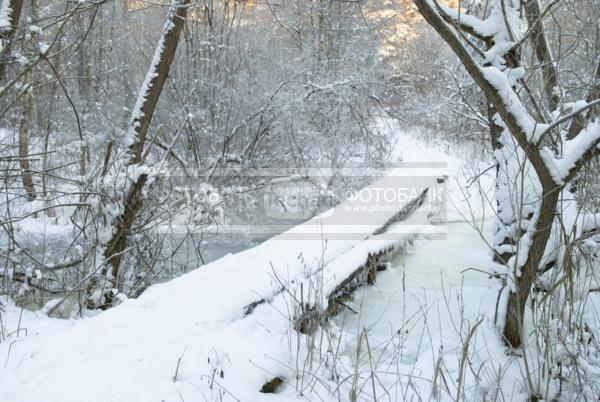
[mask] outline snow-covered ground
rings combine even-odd
[[[225,257],[170,282],[150,287],[138,300],[128,300],[117,307],[89,319],[60,321],[17,309],[8,301],[1,319],[6,330],[0,348],[0,401],[146,401],[239,400],[243,401],[292,400],[350,400],[355,393],[359,400],[368,400],[378,393],[378,400],[409,400],[418,396],[453,400],[464,392],[473,395],[494,384],[493,371],[508,366],[503,354],[492,322],[485,318],[470,347],[487,351],[480,375],[491,377],[475,382],[470,363],[460,365],[461,340],[468,336],[469,325],[474,326],[490,300],[485,277],[471,270],[464,278],[460,272],[469,267],[485,270],[488,257],[485,242],[467,223],[450,223],[445,240],[435,233],[446,233],[444,225],[430,226],[414,217],[403,223],[426,233],[406,253],[391,261],[389,271],[381,273],[377,284],[359,292],[349,306],[359,314],[346,313],[316,332],[314,336],[298,335],[290,319],[301,307],[298,299],[321,302],[337,283],[364,262],[368,253],[393,246],[403,248],[416,233],[405,233],[394,238],[341,239],[325,232],[321,239],[292,240],[284,234],[251,249]],[[467,180],[477,173],[476,163],[461,150],[452,151],[446,146],[416,139],[414,134],[400,136],[395,157],[405,162],[447,162],[449,206],[448,221],[489,215],[488,198],[492,195],[490,175],[482,175],[483,191]],[[260,393],[261,386],[277,376],[285,380],[276,395]],[[291,233],[322,227],[322,220],[316,218]],[[244,315],[246,306],[263,298],[270,301],[257,306],[251,315]],[[437,185],[434,177],[422,176],[421,185],[429,187]],[[487,167],[484,160],[478,165],[481,172]],[[452,384],[461,383],[465,385],[452,390]]]
[[[336,319],[336,324],[343,329],[343,349],[348,365],[355,362],[359,348],[359,379],[368,386],[373,371],[376,377],[376,392],[381,400],[401,401],[406,400],[494,400],[494,395],[499,395],[506,400],[518,400],[526,396],[524,385],[519,379],[518,359],[505,356],[505,350],[492,319],[497,291],[491,287],[486,271],[489,261],[486,235],[490,232],[492,220],[487,219],[477,228],[465,221],[447,224],[447,238],[421,237],[410,247],[391,261],[389,269],[379,274],[376,285],[362,288],[358,291],[348,309]],[[466,366],[461,370],[460,363],[469,333],[474,326],[476,329],[465,356]],[[462,372],[463,379],[461,388],[457,384]],[[371,351],[366,350],[366,334]]]

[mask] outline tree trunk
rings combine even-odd
[[[520,275],[513,273],[515,280],[515,292],[511,291],[509,295],[503,335],[507,343],[513,347],[520,347],[522,344],[522,331],[525,306],[533,284],[537,277],[540,265],[544,256],[544,252],[550,235],[560,194],[560,187],[556,186],[547,190],[544,189],[538,218],[535,221],[534,231],[530,248],[526,250],[527,254],[527,260],[521,271]]]
[[[90,98],[91,92],[91,78],[89,60],[89,54],[88,47],[84,46],[84,42],[88,36],[91,26],[86,26],[84,22],[87,13],[80,11],[74,17],[75,29],[78,43],[77,48],[77,68],[79,101],[82,106],[80,131],[81,129],[80,160],[80,176],[85,177],[87,170],[87,165],[89,161],[89,148],[87,144],[87,128],[91,102]],[[90,24],[94,21],[90,20]]]
[[[4,79],[6,64],[8,63],[12,47],[12,43],[16,29],[20,18],[22,6],[22,0],[3,0],[3,3],[7,3],[7,6],[11,11],[7,18],[9,23],[7,27],[0,28],[0,40],[3,46],[0,46],[0,81]]]
[[[567,135],[567,139],[573,139],[585,128],[586,122],[600,115],[600,106],[593,106],[588,112],[587,119],[581,114],[576,115],[571,122]],[[599,60],[592,78],[592,86],[586,98],[586,102],[591,102],[597,99],[600,99],[600,60]]]
[[[495,76],[488,77],[482,67],[487,66],[476,62],[467,49],[467,45],[454,30],[462,27],[460,19],[454,22],[451,15],[433,5],[428,0],[413,0],[419,11],[427,21],[453,50],[469,74],[482,91],[497,112],[496,118],[500,118],[504,127],[503,136],[510,136],[500,142],[505,146],[514,143],[513,149],[523,155],[511,155],[503,151],[503,158],[515,157],[526,162],[527,165],[519,163],[507,170],[505,174],[509,181],[526,174],[524,170],[534,170],[537,177],[537,183],[541,188],[541,196],[524,200],[520,198],[525,194],[518,194],[516,207],[509,211],[515,218],[526,214],[521,212],[526,201],[536,206],[536,211],[526,211],[527,219],[533,221],[526,225],[528,231],[517,236],[527,236],[519,253],[526,253],[525,264],[515,261],[514,272],[508,272],[508,276],[512,281],[508,301],[504,332],[505,339],[512,347],[520,347],[522,343],[521,335],[525,305],[530,293],[531,287],[538,276],[555,217],[557,204],[562,188],[572,180],[587,160],[598,153],[597,148],[600,138],[590,142],[577,158],[572,168],[559,179],[554,178],[544,158],[544,151],[538,140],[530,138],[533,133],[525,131],[518,120],[522,116],[507,106],[500,91],[494,83]],[[502,55],[507,64],[491,67],[494,74],[498,73],[503,74],[503,69],[517,65],[520,56],[516,47],[511,47]],[[487,43],[493,37],[483,37],[475,31],[475,37]],[[545,79],[549,80],[548,89],[556,77],[554,72],[554,76],[546,74]],[[497,6],[503,10],[506,4],[498,2]],[[519,233],[523,227],[517,221]],[[520,166],[520,172],[513,171]],[[511,28],[507,25],[508,35]],[[549,53],[543,57],[550,57]],[[521,104],[522,110],[526,106]],[[507,195],[511,199],[515,197]]]
[[[26,193],[27,198],[31,201],[35,199],[36,195],[30,168],[29,153],[28,149],[29,145],[29,133],[31,124],[32,110],[32,100],[31,95],[29,92],[30,88],[29,87],[24,95],[23,110],[19,127],[19,162],[21,173],[22,182]],[[30,73],[25,74],[25,85],[30,86]]]
[[[560,99],[557,82],[558,76],[548,41],[544,31],[543,25],[540,16],[540,6],[538,0],[526,0],[524,4],[526,18],[531,31],[531,35],[535,52],[541,68],[543,81],[543,88],[549,111],[552,112],[557,109]]]
[[[159,40],[154,56],[139,94],[126,135],[130,154],[125,166],[130,167],[143,164],[143,150],[148,129],[159,98],[168,75],[178,44],[180,34],[187,15],[187,6],[190,0],[173,0],[164,30]],[[143,204],[143,189],[148,177],[146,173],[142,173],[136,178],[124,197],[122,201],[124,206],[122,214],[114,221],[113,235],[106,245],[104,256],[108,263],[103,270],[103,276],[112,278],[113,286],[117,284],[119,269],[129,236],[137,215]]]

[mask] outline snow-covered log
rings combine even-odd
[[[38,400],[41,393],[49,400],[78,401],[90,388],[97,391],[87,395],[91,401],[110,400],[130,400],[151,395],[161,400],[177,400],[180,392],[187,401],[191,395],[207,395],[225,388],[240,401],[272,401],[260,392],[268,390],[263,385],[276,377],[290,380],[294,374],[293,368],[287,368],[295,353],[288,348],[287,337],[303,340],[310,337],[290,328],[295,313],[296,323],[302,323],[302,312],[315,311],[311,318],[322,317],[330,305],[341,305],[343,296],[357,283],[366,283],[364,266],[371,258],[399,248],[416,235],[430,229],[437,234],[441,230],[428,225],[430,214],[443,205],[435,195],[436,186],[442,189],[446,186],[433,176],[406,179],[396,176],[395,184],[415,190],[407,200],[395,203],[397,210],[374,215],[363,224],[345,220],[347,232],[354,230],[356,236],[340,238],[338,227],[327,224],[329,218],[353,205],[347,202],[253,248],[217,260],[171,281],[152,286],[137,299],[129,299],[110,311],[84,320],[72,320],[73,326],[41,336],[32,336],[11,345],[0,368],[0,387],[8,400]],[[245,310],[259,298],[266,301],[256,304],[250,314]],[[320,325],[320,321],[309,319],[304,325]],[[14,371],[27,382],[15,381]],[[131,384],[144,384],[143,393]],[[209,380],[215,374],[220,386]],[[2,353],[9,347],[7,343],[0,345]],[[41,370],[46,364],[53,370]],[[178,357],[181,361],[177,375]],[[382,227],[387,229],[376,236]],[[37,387],[29,386],[33,380]]]
[[[400,210],[380,225],[375,225],[376,229],[362,240],[352,245],[329,262],[319,267],[307,280],[324,273],[328,278],[324,280],[327,286],[322,299],[304,300],[300,308],[300,312],[295,318],[295,327],[301,333],[312,333],[321,321],[337,314],[341,305],[345,306],[344,301],[359,287],[365,284],[375,284],[377,272],[385,269],[385,259],[405,246],[406,240],[412,239],[414,233],[395,234],[387,237],[383,236],[396,225],[406,222],[425,201],[430,187],[424,187],[420,193],[402,206]],[[282,287],[275,295],[257,300],[247,305],[244,309],[244,314],[249,315],[259,306],[266,303],[272,303],[276,297],[281,297],[282,293],[289,292],[288,285],[281,283]],[[301,289],[309,289],[309,284],[303,284]],[[429,186],[434,186],[441,183],[428,183]],[[344,209],[344,204],[337,209]]]

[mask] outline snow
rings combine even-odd
[[[360,289],[350,306],[359,313],[353,313],[349,310],[335,320],[347,334],[344,340],[345,349],[353,352],[358,342],[358,336],[363,328],[368,328],[370,345],[375,345],[380,382],[384,384],[400,379],[403,387],[388,388],[391,395],[398,388],[405,390],[401,397],[397,396],[390,400],[428,400],[433,388],[437,389],[441,400],[455,400],[455,391],[445,390],[443,383],[431,384],[438,364],[450,382],[458,377],[460,360],[467,331],[480,320],[482,321],[470,344],[469,363],[474,370],[479,370],[479,382],[467,369],[464,394],[460,400],[486,400],[485,393],[496,387],[506,397],[513,395],[513,400],[525,399],[525,385],[519,377],[518,358],[506,355],[493,321],[497,290],[485,272],[489,257],[487,253],[491,220],[478,223],[477,229],[465,222],[448,224],[448,237],[444,239],[422,237],[403,254],[398,255],[390,262],[391,268],[379,274],[377,285]],[[367,376],[367,367],[362,365],[362,375]],[[500,370],[507,374],[498,379]],[[387,367],[395,368],[386,372]]]
[[[580,100],[575,102],[565,104],[565,107],[571,109],[572,113],[576,113],[580,111],[588,106],[588,102],[584,100]]]
[[[277,396],[278,400],[298,400],[298,389],[311,399],[339,400],[324,373],[325,385],[307,386],[304,382],[311,383],[309,370],[297,365],[309,360],[308,338],[295,332],[289,319],[301,307],[295,302],[298,298],[324,308],[329,294],[345,276],[363,264],[370,253],[391,247],[404,249],[419,231],[406,233],[404,225],[432,234],[444,234],[444,227],[427,225],[428,215],[416,213],[402,224],[392,225],[391,229],[397,235],[345,238],[328,233],[300,241],[289,237],[295,232],[322,227],[330,211],[290,231],[240,253],[227,256],[167,283],[152,286],[138,299],[125,301],[117,307],[93,317],[76,320],[36,319],[25,311],[21,328],[32,326],[27,335],[19,332],[0,345],[0,353],[5,363],[0,369],[0,388],[3,401],[80,401],[84,394],[86,401],[213,400],[272,401],[274,396],[258,392],[262,385],[277,375],[286,379],[286,384]],[[450,167],[448,175],[464,173],[464,165],[458,156],[449,157],[442,150],[443,146],[412,139],[400,134],[397,154],[404,162],[429,161],[445,161]],[[474,203],[475,196],[468,200],[456,184],[449,184],[449,196],[458,208],[454,214],[474,208],[485,216],[485,201]],[[408,179],[410,184],[432,188],[440,185],[435,176],[425,175]],[[9,318],[5,325],[15,328],[16,307],[8,303]],[[245,317],[246,306],[263,298],[270,302],[257,305],[252,313]],[[380,225],[395,213],[391,211],[377,215],[375,224]],[[430,211],[441,207],[437,201],[425,199]],[[438,259],[453,258],[448,254],[438,254]],[[396,170],[389,174],[403,177]]]
[[[548,127],[548,124],[538,123],[531,116],[513,89],[514,82],[511,82],[510,75],[514,73],[515,69],[508,69],[503,71],[493,66],[482,67],[481,70],[485,78],[497,91],[502,98],[504,103],[508,110],[514,117],[526,136],[529,142],[538,143],[542,135]],[[517,70],[516,74],[513,79],[518,78],[521,73]]]
[[[136,131],[139,125],[139,121],[143,116],[142,109],[146,101],[146,97],[150,94],[154,80],[158,75],[158,67],[163,57],[165,41],[167,34],[175,27],[170,18],[167,18],[162,30],[160,38],[155,50],[154,54],[144,80],[139,90],[135,105],[132,111],[130,123],[125,136],[124,145],[127,147],[133,145],[136,140]],[[171,12],[175,12],[176,8],[173,8]]]
[[[10,0],[2,0],[2,4],[0,4],[0,31],[5,29],[11,27],[10,18],[12,11],[10,7]],[[4,45],[3,40],[0,40],[0,52],[4,50]]]
[[[600,122],[593,122],[583,130],[574,138],[570,140],[564,140],[562,143],[562,157],[556,157],[550,148],[545,147],[541,150],[543,159],[551,174],[555,183],[559,184],[563,184],[565,179],[569,176],[570,172],[583,157],[590,150],[600,141]]]
[[[65,321],[53,319],[49,319],[42,311],[34,312],[19,308],[9,299],[4,297],[0,299],[0,345],[4,345],[4,341],[13,342],[18,342],[27,337],[32,337],[41,334],[45,334],[65,328]],[[2,358],[6,357],[3,354]]]
[[[0,29],[4,29],[5,28],[10,27],[10,18],[12,11],[10,7],[10,0],[2,0],[2,4],[0,4]]]
[[[448,176],[446,191],[448,201],[445,221],[450,222],[470,220],[474,217],[479,220],[496,215],[493,195],[495,190],[495,173],[490,156],[483,156],[465,148],[434,139],[427,140],[424,133],[417,130],[410,132],[397,131],[397,145],[392,156],[395,160],[410,163],[431,163],[433,167],[437,163],[442,163]],[[426,170],[422,167],[418,170]],[[478,180],[473,180],[476,176]]]

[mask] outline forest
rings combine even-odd
[[[0,0],[0,402],[51,401],[600,401],[600,1],[591,0]]]

